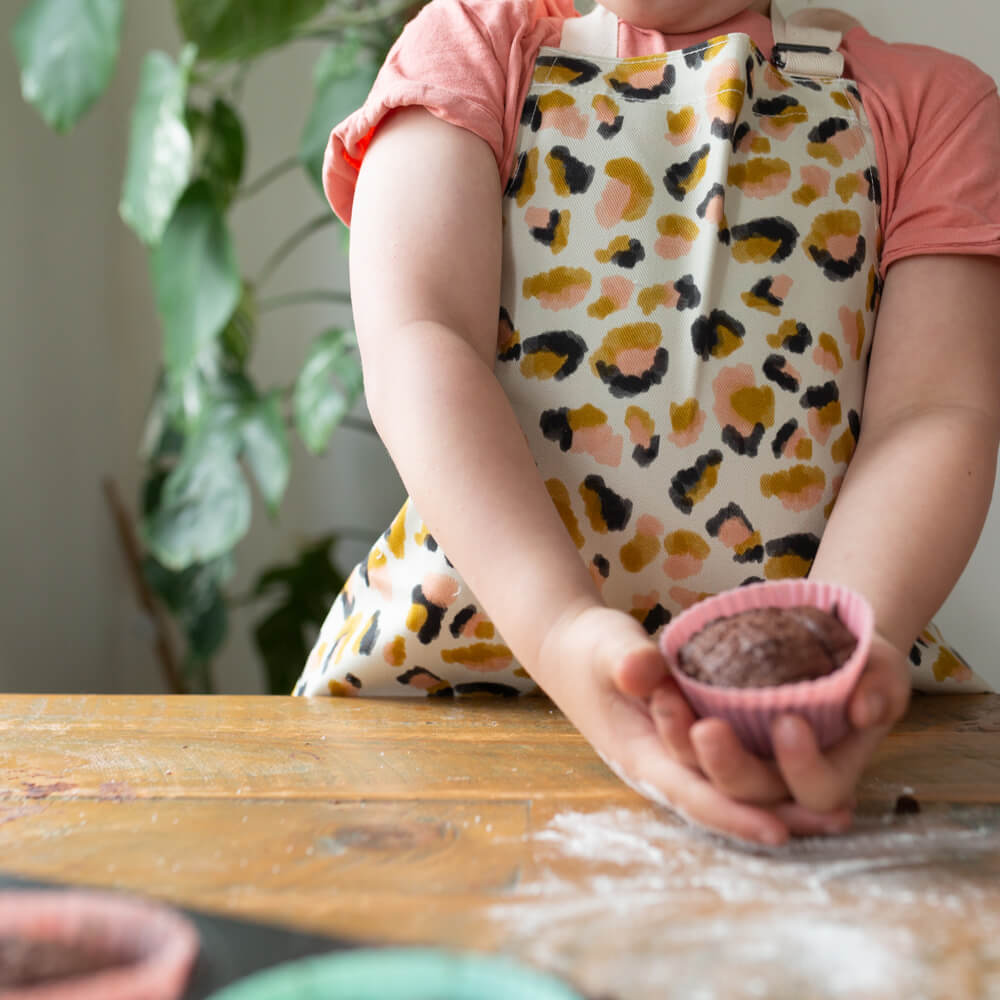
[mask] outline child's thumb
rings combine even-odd
[[[613,677],[616,688],[625,695],[642,698],[650,695],[669,675],[668,666],[654,643],[647,639],[638,642],[626,650],[615,665]]]

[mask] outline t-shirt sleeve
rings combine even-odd
[[[490,145],[502,174],[506,163],[513,129],[511,119],[524,71],[529,46],[538,44],[534,36],[539,9],[536,0],[432,0],[407,26],[389,54],[364,105],[332,131],[324,162],[324,190],[336,214],[349,225],[354,191],[362,160],[379,124],[396,109],[412,106],[422,106],[440,119],[470,131]]]
[[[869,78],[872,126],[879,138],[879,168],[883,191],[883,245],[881,268],[883,275],[892,263],[904,257],[927,254],[971,254],[1000,256],[1000,135],[1000,100],[994,80],[967,60],[933,48],[911,45],[888,45],[866,35],[876,68]]]

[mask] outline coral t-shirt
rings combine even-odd
[[[930,47],[907,44],[890,44],[855,26],[844,37],[845,77],[856,81],[874,134],[882,191],[882,275],[894,261],[908,256],[936,253],[1000,255],[1000,97],[993,79],[967,60]],[[349,224],[355,186],[362,159],[380,122],[395,109],[416,105],[482,138],[492,149],[504,185],[514,162],[520,116],[540,47],[558,47],[565,19],[577,16],[571,0],[432,0],[406,28],[388,57],[364,106],[333,130],[324,165],[324,187],[334,211]],[[668,35],[619,23],[619,56],[629,58],[684,48],[722,34],[746,33],[768,58],[773,45],[771,20],[758,12],[747,11],[695,35]]]

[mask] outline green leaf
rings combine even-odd
[[[238,426],[226,425],[222,428],[209,428],[193,436],[188,442],[180,461],[167,477],[160,492],[158,505],[143,521],[143,533],[146,544],[159,561],[169,569],[182,570],[194,564],[215,559],[228,552],[247,532],[251,516],[251,500],[249,490],[236,457],[240,443]]]
[[[201,180],[190,187],[178,205],[160,243],[151,253],[151,268],[157,308],[164,327],[164,350],[168,378],[173,385],[181,384],[193,369],[200,354],[214,342],[228,322],[240,299],[242,286],[230,234],[218,203],[207,183]]]
[[[192,176],[206,180],[215,192],[223,206],[229,205],[242,179],[245,161],[246,145],[242,121],[234,108],[224,100],[216,98],[209,112],[189,105],[186,112],[186,122],[193,141],[193,163]]]
[[[350,352],[355,343],[353,335],[338,329],[330,329],[314,341],[305,365],[297,379],[294,391],[294,409],[297,428],[307,448],[314,454],[322,452],[336,426],[349,411],[362,392],[363,382],[361,367],[356,354]]]
[[[223,585],[233,574],[233,562],[229,555],[209,562],[196,564],[180,571],[171,570],[148,554],[143,562],[143,572],[147,581],[179,625],[187,640],[188,646],[185,668],[186,679],[195,691],[211,691],[211,672],[205,667],[222,646],[228,630],[228,610]]]
[[[258,651],[264,662],[268,683],[269,694],[290,695],[296,682],[306,662],[309,650],[307,637],[303,633],[303,623],[295,608],[287,604],[279,607],[258,623],[253,632]]]
[[[67,132],[106,89],[114,73],[119,53],[123,7],[122,0],[34,0],[21,11],[12,31],[12,40],[21,70],[21,88],[24,99],[35,106],[49,126],[60,132]]]
[[[302,551],[294,563],[269,569],[260,575],[253,590],[256,596],[279,594],[278,602],[254,629],[255,640],[266,669],[270,692],[285,695],[290,692],[303,667],[310,647],[334,599],[343,587],[344,576],[332,561],[332,551],[339,541],[335,534],[319,540]]]
[[[224,596],[220,589],[216,586],[212,601],[186,623],[186,632],[189,644],[189,652],[203,662],[209,661],[220,649],[225,639],[228,629],[228,612]]]
[[[280,393],[274,392],[244,409],[242,429],[244,452],[248,464],[272,513],[277,511],[288,484],[291,467],[291,451],[282,413]]]
[[[256,291],[252,284],[245,281],[242,286],[240,301],[222,332],[221,341],[225,366],[232,368],[242,369],[250,358],[255,338],[258,313]]]
[[[165,53],[155,51],[148,53],[143,64],[138,94],[133,108],[128,156],[119,211],[122,218],[145,244],[154,245],[159,241],[189,180],[192,160],[192,142],[184,118],[184,105],[188,84],[188,76],[194,57],[194,51],[188,48],[182,56],[180,65],[176,65]]]
[[[356,45],[349,43],[343,46],[334,46],[326,51],[314,67],[314,91],[313,102],[300,143],[299,159],[310,178],[322,191],[322,172],[323,158],[331,130],[364,103],[371,89],[379,68],[364,51],[358,49]]]
[[[177,19],[186,39],[197,45],[202,55],[207,59],[224,60],[250,57],[280,44],[292,36],[297,28],[321,11],[326,4],[325,0],[223,0],[174,0]]]

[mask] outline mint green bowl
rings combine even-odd
[[[584,1000],[581,996],[559,980],[503,958],[425,949],[359,949],[291,962],[244,979],[212,995],[208,1000],[514,1000]]]

